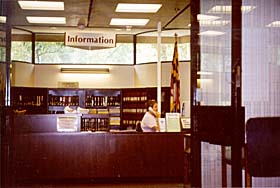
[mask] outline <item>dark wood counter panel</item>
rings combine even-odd
[[[81,133],[77,132],[75,133],[22,133],[13,135],[11,150],[11,164],[13,167],[12,175],[16,181],[31,180],[48,180],[71,179],[93,179],[104,178],[127,179],[136,179],[141,181],[143,179],[166,179],[164,178],[183,181],[184,169],[184,135],[181,133],[135,133],[122,132],[112,133]]]

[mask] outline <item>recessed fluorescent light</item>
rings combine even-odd
[[[207,30],[209,31],[204,31],[199,33],[199,35],[208,36],[218,36],[226,34],[223,32],[215,31]]]
[[[198,71],[197,74],[200,75],[213,75],[213,72],[208,72]]]
[[[220,18],[221,17],[208,15],[203,14],[199,14],[198,13],[197,18],[199,21],[204,20],[216,20]]]
[[[118,25],[133,26],[142,26],[146,25],[149,21],[149,19],[126,19],[112,18],[110,24],[111,25]]]
[[[19,4],[22,9],[27,10],[64,10],[64,2],[47,1],[18,1]]]
[[[243,6],[241,7],[242,13],[247,13],[251,11],[257,7],[254,6]]]
[[[211,13],[222,14],[230,14],[232,11],[232,6],[217,6],[219,5],[213,7],[207,12]],[[257,7],[253,6],[241,6],[242,13],[247,13],[251,11]]]
[[[218,13],[216,14],[223,13],[231,13],[232,7],[230,6],[218,6],[218,5],[213,7],[207,12],[212,13]]]
[[[29,23],[47,24],[66,24],[66,21],[65,17],[38,17],[28,16],[26,17]]]
[[[201,78],[197,79],[197,82],[200,83],[205,82],[203,83],[208,83],[213,81],[213,79],[205,78]]]
[[[198,23],[200,23],[200,26],[224,26],[230,23],[230,21],[226,20],[218,20],[210,21],[206,20],[202,20]]]
[[[267,27],[280,27],[280,21],[274,21],[269,24],[265,26]]]
[[[94,74],[109,74],[110,70],[109,72],[109,68],[62,68],[59,70],[63,73],[79,73]]]
[[[158,11],[161,7],[163,5],[159,4],[138,4],[122,3],[118,3],[117,7],[116,8],[115,12],[130,12],[147,13],[154,13]]]
[[[0,16],[0,23],[6,23],[6,16]]]

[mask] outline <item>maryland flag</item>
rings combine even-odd
[[[173,58],[171,70],[171,84],[170,89],[171,87],[170,98],[170,112],[180,112],[180,88],[179,71],[179,63],[178,56],[177,41],[177,37],[175,34],[175,42]]]

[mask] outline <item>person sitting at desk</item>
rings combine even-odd
[[[144,133],[145,132],[159,132],[159,116],[160,116],[158,112],[158,105],[156,101],[157,100],[149,100],[147,104],[147,111],[144,116],[141,122],[141,127]]]

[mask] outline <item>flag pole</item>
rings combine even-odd
[[[179,69],[179,63],[178,56],[177,37],[177,33],[175,33],[175,43],[174,48],[173,59],[171,65],[171,71],[170,90],[170,112],[180,112],[180,88]]]
[[[173,111],[176,112],[177,112],[176,106],[177,104],[177,99],[176,101],[177,97],[177,88],[178,90],[177,85],[177,78],[174,84],[176,85],[174,86],[173,87],[174,91],[173,89],[173,98],[174,102],[173,100],[174,104],[173,103],[174,107],[173,105]],[[176,31],[174,35],[175,41],[174,45],[175,43],[175,47],[177,42],[177,34]],[[175,48],[174,46],[174,51],[175,49],[176,47]],[[175,57],[176,59],[176,56]],[[174,62],[174,59],[173,60]]]
[[[178,111],[177,106],[177,101],[178,103],[177,99],[178,95],[177,97],[178,93],[178,85],[177,78],[176,78],[174,90],[174,102],[175,100],[174,105],[174,109],[172,109],[176,112],[178,112],[177,109]],[[174,35],[175,39],[176,50],[178,50],[177,47],[178,43],[177,45],[177,34],[176,31]],[[178,51],[177,52],[178,54]],[[176,59],[176,56],[175,57]],[[174,62],[174,59],[173,60]],[[178,67],[177,68],[178,70]]]
[[[162,75],[161,70],[161,53],[160,55],[161,47],[161,22],[158,22],[157,29],[158,33],[157,42],[157,54],[158,58],[157,65],[157,97],[158,107],[158,111],[161,115],[161,73]]]

